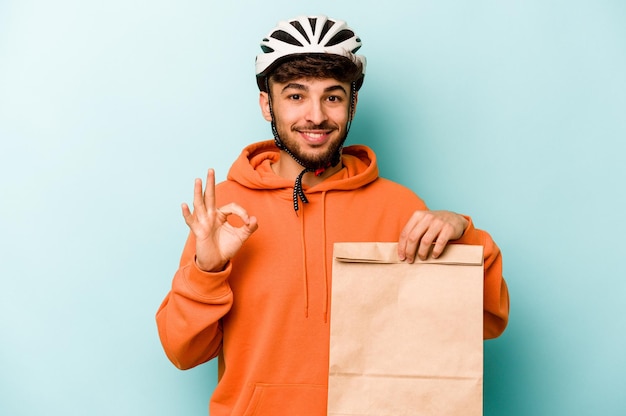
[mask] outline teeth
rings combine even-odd
[[[324,133],[306,133],[307,136],[315,139],[316,138],[320,138],[324,136],[326,134]]]

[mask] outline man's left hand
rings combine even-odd
[[[416,211],[411,217],[405,226],[400,235],[398,247],[398,256],[401,261],[405,260],[410,263],[414,262],[416,255],[423,261],[427,258],[432,249],[432,257],[435,258],[439,257],[445,248],[449,241],[460,239],[468,225],[468,220],[462,215],[449,211],[425,211]]]

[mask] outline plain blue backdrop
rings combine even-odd
[[[0,0],[0,414],[5,415],[204,415],[215,380],[214,362],[182,373],[168,362],[158,341],[154,315],[171,282],[187,232],[180,213],[180,202],[191,202],[193,180],[214,166],[220,180],[245,144],[272,137],[258,107],[253,65],[259,41],[278,20],[301,14],[325,14],[347,20],[362,38],[369,65],[349,143],[366,143],[378,152],[382,175],[411,187],[433,208],[469,213],[478,227],[489,231],[502,249],[512,302],[510,326],[502,337],[485,343],[485,415],[528,416],[626,415],[626,275],[624,271],[626,98],[626,3],[618,0],[336,1],[271,1],[130,0],[86,1]]]

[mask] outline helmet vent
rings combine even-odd
[[[344,29],[335,34],[326,44],[325,46],[333,46],[338,44],[355,36],[354,32],[350,30]]]
[[[312,43],[311,42],[306,32],[300,23],[301,22],[295,21],[293,21],[289,23],[305,38],[308,43]]]
[[[308,18],[312,31],[312,33],[315,33],[316,24],[317,22],[317,18],[313,17],[314,18]]]
[[[335,23],[334,21],[328,20],[327,20],[324,25],[320,34],[319,38],[320,40],[324,38],[324,37],[330,29]]]
[[[300,42],[290,34],[282,30],[277,30],[270,35],[271,37],[289,44],[297,46],[303,46],[301,42]]]

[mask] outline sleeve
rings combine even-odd
[[[502,334],[508,324],[509,312],[509,295],[507,286],[502,274],[502,256],[499,248],[488,233],[482,230],[475,228],[470,217],[465,216],[469,223],[462,237],[454,242],[458,244],[469,244],[482,245],[484,248],[484,318],[483,335],[484,339],[490,339],[495,338]]]
[[[189,369],[210,360],[218,355],[222,344],[222,329],[220,320],[230,310],[233,300],[232,292],[228,282],[232,267],[230,261],[223,272],[210,273],[199,270],[195,263],[195,239],[191,233],[185,245],[178,269],[173,278],[171,289],[161,304],[156,315],[156,320],[161,343],[167,356],[174,365],[180,369]]]

